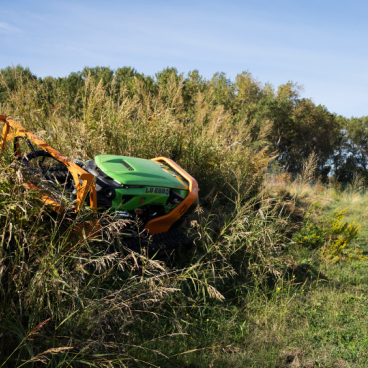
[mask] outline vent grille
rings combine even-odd
[[[136,196],[132,195],[123,195],[122,198],[122,204],[125,204]]]
[[[128,163],[123,160],[120,162],[130,171],[134,171],[134,168],[129,165]]]

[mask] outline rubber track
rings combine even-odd
[[[179,247],[184,247],[188,248],[194,245],[192,241],[180,230],[172,230],[167,232],[146,237],[126,238],[121,239],[121,244],[126,247],[138,253],[143,249],[148,250],[148,254],[151,255],[160,252],[171,253],[169,252]]]

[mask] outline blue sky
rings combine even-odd
[[[260,82],[269,82],[276,87],[291,80],[305,86],[303,97],[311,97],[315,103],[324,105],[331,111],[348,117],[368,115],[368,1],[279,0],[237,1],[191,1],[148,1],[144,0],[126,1],[88,1],[0,0],[0,44],[1,50],[0,69],[13,64],[27,66],[38,76],[65,76],[86,66],[108,66],[114,69],[124,66],[132,66],[144,74],[153,75],[167,66],[173,66],[185,74],[191,70],[196,69],[209,80],[215,72],[222,71],[231,79],[243,71],[250,71]]]

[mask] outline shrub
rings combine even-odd
[[[357,245],[353,248],[351,244],[357,237],[361,226],[355,224],[355,222],[350,223],[344,222],[346,209],[339,211],[335,210],[329,221],[329,238],[325,245],[321,250],[321,254],[328,262],[334,263],[351,259],[368,259],[367,257],[363,256]]]
[[[293,241],[305,247],[312,249],[319,249],[322,258],[331,263],[353,259],[367,259],[362,254],[357,245],[353,248],[352,243],[357,237],[361,226],[355,224],[355,222],[350,223],[344,222],[345,214],[347,209],[339,211],[335,210],[329,219],[320,221],[311,221],[311,216],[318,207],[320,202],[312,203],[312,205],[305,217],[305,221],[302,228],[293,235]]]
[[[312,221],[311,217],[315,212],[318,208],[320,204],[319,202],[314,202],[306,213],[304,217],[304,223],[302,227],[298,232],[294,233],[292,240],[297,243],[305,247],[313,249],[319,248],[323,246],[326,240],[327,232],[325,224],[319,224],[314,221]]]

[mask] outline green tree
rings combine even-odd
[[[114,71],[108,67],[104,67],[99,66],[95,67],[85,67],[82,71],[80,76],[84,79],[90,76],[94,79],[94,81],[98,83],[102,80],[102,85],[104,86],[111,85],[114,75]]]
[[[189,109],[194,106],[196,102],[198,97],[198,93],[205,93],[207,87],[207,83],[205,79],[200,75],[198,70],[194,70],[189,72],[183,82],[183,95],[184,103],[187,109]]]
[[[116,70],[114,75],[117,87],[116,89],[116,93],[124,92],[126,94],[131,98],[133,97],[136,92],[136,87],[137,82],[143,82],[147,90],[151,93],[157,93],[157,88],[154,79],[150,76],[146,76],[143,74],[137,72],[134,68],[130,67],[123,67]],[[123,90],[121,89],[123,85]]]
[[[339,116],[338,119],[341,129],[341,136],[340,141],[333,158],[336,174],[339,178],[340,181],[348,181],[352,179],[354,172],[359,172],[368,178],[368,116],[364,116],[359,118],[353,117],[349,119]]]
[[[288,167],[290,171],[300,171],[302,167],[302,161],[308,157],[314,152],[318,158],[318,167],[322,175],[326,177],[330,170],[330,168],[327,164],[336,147],[340,133],[340,126],[335,115],[330,113],[325,106],[320,105],[316,106],[310,99],[302,99],[297,101],[295,108],[292,115],[292,120],[294,123],[293,129],[290,135],[290,143],[288,147],[284,147],[284,164]]]
[[[215,73],[210,82],[209,86],[214,90],[215,104],[224,106],[226,110],[230,110],[233,108],[233,104],[236,97],[235,88],[232,82],[227,78],[225,73],[221,72]]]

